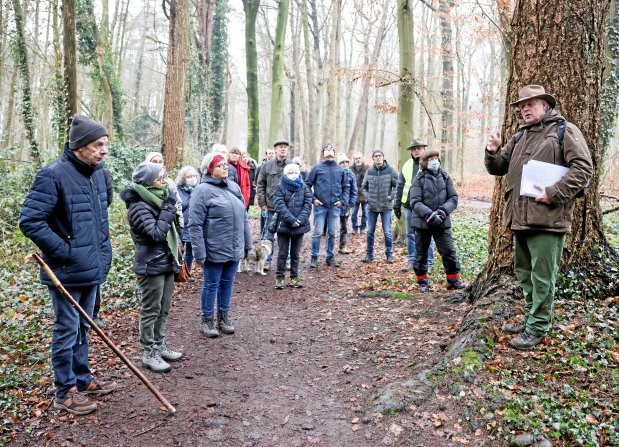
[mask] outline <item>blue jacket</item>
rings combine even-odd
[[[222,263],[230,261],[238,261],[245,256],[245,251],[252,248],[252,238],[244,201],[238,184],[220,179],[216,179],[209,175],[204,175],[200,184],[192,191],[189,210],[189,232],[195,259],[205,259],[209,262],[216,263]]]
[[[346,213],[348,205],[351,207],[356,204],[358,194],[357,179],[354,173],[350,169],[345,171],[349,185],[349,193],[347,202],[347,206],[342,206],[340,214],[343,217]]]
[[[312,168],[306,180],[307,185],[311,190],[313,186],[313,198],[322,202],[323,206],[330,208],[337,202],[341,202],[341,206],[346,207],[348,203],[347,199],[349,198],[350,188],[348,177],[345,173],[343,168],[336,163],[335,160],[324,160]]]
[[[93,166],[80,161],[65,144],[64,155],[46,166],[38,173],[32,186],[24,201],[19,220],[19,225],[22,233],[33,241],[42,252],[43,258],[65,287],[90,286],[104,283],[111,264],[112,251],[109,235],[109,228],[107,207],[111,200],[108,196],[107,187],[102,165]],[[41,268],[40,278],[43,284],[53,285],[50,279]]]
[[[308,187],[304,184],[294,193],[285,187],[282,182],[283,180],[276,186],[274,197],[275,209],[279,217],[279,224],[277,229],[277,233],[293,235],[302,234],[306,233],[310,231],[310,225],[309,218],[312,206],[312,194]],[[296,220],[299,220],[300,226],[296,227],[292,227]]]

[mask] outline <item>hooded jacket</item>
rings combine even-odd
[[[550,109],[539,123],[531,125],[521,125],[520,129],[525,130],[524,134],[516,144],[515,134],[504,147],[493,153],[485,150],[485,167],[490,174],[498,176],[508,175],[506,181],[504,217],[505,225],[513,230],[540,230],[563,233],[571,231],[575,195],[590,182],[593,172],[593,166],[586,142],[580,130],[574,124],[567,122],[562,148],[558,140],[556,127],[559,120],[564,119],[557,111]],[[551,204],[536,202],[534,198],[519,195],[523,166],[531,159],[567,167],[570,171],[556,183],[546,188],[546,195],[552,200]]]
[[[245,251],[252,249],[252,240],[248,218],[239,186],[233,182],[228,182],[223,179],[217,179],[209,175],[204,175],[201,182],[193,191],[190,198],[189,217],[189,232],[195,259],[204,259],[209,262],[216,263],[222,263],[232,261],[236,262],[244,257]]]
[[[41,251],[45,261],[65,287],[90,286],[104,283],[111,264],[112,251],[109,235],[109,227],[107,207],[111,202],[102,165],[89,165],[78,159],[65,143],[64,154],[60,157],[40,170],[24,201],[19,219],[19,226],[23,234],[34,242]],[[41,282],[46,285],[52,285],[51,280],[41,268],[40,276]]]
[[[350,187],[348,182],[348,178],[343,168],[334,161],[325,159],[313,167],[307,177],[306,182],[307,186],[311,189],[313,188],[313,198],[319,200],[324,206],[329,208],[333,206],[339,201],[341,207],[347,207],[350,191]]]

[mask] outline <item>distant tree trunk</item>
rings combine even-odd
[[[66,124],[70,116],[75,115],[78,111],[77,76],[77,67],[76,62],[77,54],[76,31],[76,17],[75,0],[63,0],[62,7],[63,29],[63,41],[64,63],[63,69],[66,94]]]
[[[208,67],[211,48],[211,42],[213,27],[213,19],[215,11],[215,0],[199,0],[198,5],[197,18],[199,30],[199,37],[201,58],[205,67]]]
[[[252,158],[258,160],[260,148],[259,115],[260,114],[259,105],[258,70],[257,59],[256,36],[256,23],[257,15],[260,5],[260,0],[243,0],[244,9],[246,18],[245,23],[246,68],[247,78],[247,85],[246,89],[248,98],[248,152]]]
[[[22,96],[21,105],[21,112],[29,145],[31,159],[33,160],[34,166],[37,171],[41,166],[41,156],[36,139],[35,130],[35,113],[33,108],[30,82],[30,74],[27,51],[28,46],[25,36],[24,24],[25,22],[22,8],[19,0],[12,0],[15,19],[15,46],[13,50],[16,68],[19,70]]]
[[[326,89],[327,99],[326,109],[323,116],[322,143],[336,145],[335,122],[337,118],[337,111],[336,84],[337,70],[339,63],[339,54],[340,32],[342,0],[334,0],[332,4],[331,27],[330,42],[329,40],[328,72]]]
[[[61,36],[60,30],[58,4],[58,0],[52,0],[51,5],[53,40],[54,55],[53,68],[53,77],[52,118],[52,131],[53,129],[52,141],[61,153],[66,137],[67,122],[66,117],[66,93],[63,78],[62,59],[62,53],[60,40]]]
[[[18,70],[14,69],[11,74],[11,75],[8,93],[8,101],[6,111],[6,120],[2,138],[0,141],[0,147],[6,147],[11,145],[13,141],[13,127],[14,115],[15,99],[16,89],[17,75],[17,71]]]
[[[558,0],[540,11],[536,0],[520,0],[514,12],[510,34],[511,50],[507,88],[507,103],[517,98],[520,87],[531,83],[541,84],[558,99],[558,108],[568,121],[575,123],[582,131],[592,156],[595,172],[587,193],[586,242],[580,242],[584,204],[583,199],[577,199],[571,232],[568,236],[562,259],[563,268],[578,272],[586,272],[585,277],[599,285],[601,296],[610,296],[617,293],[616,281],[608,277],[614,273],[605,261],[601,263],[596,253],[613,253],[610,258],[616,260],[616,254],[609,248],[603,230],[598,188],[602,160],[600,156],[600,102],[602,91],[602,78],[605,58],[604,37],[605,23],[610,2],[606,0]],[[486,265],[473,286],[471,298],[475,300],[485,295],[499,276],[512,273],[512,233],[504,225],[502,214],[504,203],[505,178],[497,178],[494,191],[494,198],[490,214],[489,247],[489,257]],[[506,104],[503,128],[504,143],[514,134],[521,120],[519,114]],[[530,42],[530,35],[539,36],[535,43]]]
[[[359,141],[359,136],[362,125],[366,118],[367,105],[369,94],[370,80],[378,60],[378,58],[384,37],[389,0],[385,0],[383,4],[382,13],[379,27],[377,31],[376,37],[373,50],[369,64],[367,68],[368,74],[364,79],[362,87],[362,93],[348,148],[348,153],[352,152],[356,145],[363,147],[363,141]]]
[[[272,70],[271,93],[271,104],[268,145],[273,144],[282,133],[282,118],[283,96],[284,60],[284,52],[286,31],[289,8],[289,0],[279,0],[275,38],[273,51]]]
[[[300,58],[301,37],[303,34],[303,29],[304,13],[302,7],[293,8],[297,3],[296,1],[292,6],[293,13],[291,21],[293,25],[292,30],[292,59],[294,75],[295,89],[297,93],[295,96],[295,110],[300,110],[301,120],[301,125],[298,124],[299,120],[295,119],[297,123],[296,128],[300,128],[303,132],[297,132],[296,138],[291,138],[291,143],[295,145],[296,150],[295,153],[302,158],[307,149],[309,133],[308,101],[306,99],[304,86],[299,82],[302,79],[300,65],[299,66]],[[295,18],[295,10],[296,12],[296,21]]]
[[[304,53],[305,59],[306,75],[308,99],[308,131],[306,137],[307,149],[316,150],[319,146],[317,130],[318,117],[317,110],[317,105],[318,91],[315,80],[314,60],[312,57],[313,52],[310,40],[309,15],[307,8],[307,2],[302,1],[301,5],[304,45],[305,49]]]
[[[453,136],[454,122],[453,118],[454,104],[454,93],[453,89],[454,77],[454,65],[453,58],[452,37],[453,33],[452,29],[451,12],[453,8],[453,0],[440,0],[439,11],[439,15],[441,26],[441,44],[442,70],[442,85],[441,96],[443,100],[442,105],[441,134],[442,162],[447,171],[453,170],[454,166],[453,144],[454,140]]]
[[[397,25],[398,29],[399,51],[399,77],[400,75],[398,102],[398,156],[397,165],[400,170],[403,164],[410,156],[410,151],[407,149],[413,137],[413,115],[414,111],[413,102],[413,86],[415,69],[414,58],[413,10],[412,5],[412,0],[398,0]]]
[[[185,118],[185,84],[188,61],[188,35],[189,13],[188,0],[170,0],[170,15],[169,38],[167,68],[164,105],[162,137],[163,137],[162,151],[167,169],[171,170],[183,161]]]

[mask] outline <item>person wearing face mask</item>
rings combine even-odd
[[[120,197],[127,205],[127,219],[129,223],[132,238],[136,247],[133,269],[137,276],[142,298],[140,317],[140,342],[144,350],[142,365],[155,372],[168,372],[171,368],[169,363],[180,360],[183,353],[174,351],[168,345],[166,335],[166,323],[171,305],[174,286],[174,273],[179,271],[178,235],[175,222],[176,208],[176,198],[169,193],[164,170],[162,165],[143,161],[134,171],[132,176],[133,184],[120,193]]]
[[[420,165],[420,170],[414,179],[409,193],[410,205],[413,215],[409,222],[409,231],[415,231],[415,239],[416,247],[413,267],[416,275],[419,288],[419,292],[426,292],[431,288],[427,277],[428,265],[428,249],[433,238],[441,256],[449,290],[466,288],[466,284],[459,279],[460,263],[457,256],[451,233],[451,225],[450,214],[456,209],[458,202],[458,195],[451,178],[440,166],[439,152],[435,150],[428,150],[421,156]]]
[[[191,194],[193,190],[198,184],[198,174],[196,169],[192,166],[183,166],[180,170],[177,176],[176,183],[181,203],[184,222],[189,222],[189,206]],[[187,224],[182,229],[180,234],[183,245],[184,259],[189,270],[191,270],[193,259],[193,252]],[[189,281],[194,282],[194,278],[190,277]]]
[[[295,162],[284,166],[284,174],[275,189],[274,198],[275,209],[279,217],[279,224],[277,230],[278,252],[275,289],[284,289],[287,256],[290,255],[290,287],[298,288],[302,287],[302,283],[298,276],[300,260],[300,251],[304,234],[310,231],[309,218],[312,206],[312,194],[300,175],[300,168]]]

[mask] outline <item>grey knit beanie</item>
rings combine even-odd
[[[84,115],[74,115],[71,124],[69,132],[69,147],[71,150],[75,150],[85,146],[94,141],[104,136],[108,136],[109,134],[107,130],[99,123]]]
[[[147,162],[142,162],[137,166],[132,175],[132,180],[134,183],[141,184],[144,186],[152,186],[163,168],[164,165]]]

